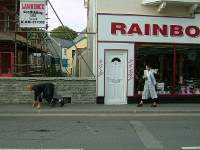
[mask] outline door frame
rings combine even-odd
[[[128,49],[104,49],[104,105],[106,102],[106,91],[105,93],[106,89],[106,67],[107,69],[106,64],[106,53],[110,51],[119,51],[124,52],[126,56],[126,61],[125,59],[126,65],[125,63],[126,67],[125,65],[126,69],[126,73],[124,77],[125,81],[124,80],[125,87],[124,85],[125,91],[124,95],[125,94],[124,100],[125,98],[125,102],[124,104],[127,104],[128,101],[127,100],[128,84]],[[121,105],[122,105],[122,104],[118,104]],[[112,105],[111,103],[110,105]],[[118,105],[117,103],[116,105]]]

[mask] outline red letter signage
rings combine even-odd
[[[200,28],[196,26],[188,26],[187,28],[186,26],[185,32],[188,36],[192,37],[196,37],[200,35]]]
[[[126,25],[124,23],[120,23],[112,22],[111,25],[111,34],[117,34],[117,32],[121,33],[122,34],[126,34],[126,29],[125,31]]]
[[[173,36],[183,36],[183,27],[179,25],[170,25],[170,35]]]
[[[134,23],[133,23],[130,28],[128,32],[128,34],[132,34],[135,33],[139,35],[142,35],[142,32],[138,24]]]

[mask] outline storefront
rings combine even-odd
[[[159,69],[159,73],[156,77],[157,83],[157,91],[160,97],[188,97],[188,98],[200,96],[200,22],[199,24],[200,16],[199,14],[189,18],[177,17],[146,16],[138,15],[131,15],[103,14],[99,13],[97,21],[98,22],[97,57],[97,97],[102,98],[105,104],[127,104],[130,97],[136,98],[141,97],[144,82],[142,78],[145,64],[150,64],[152,68],[156,68]]]

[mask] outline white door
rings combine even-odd
[[[112,104],[114,105],[127,104],[127,98],[126,94],[127,90],[127,51],[115,50],[109,50],[105,52],[105,104],[112,105]]]

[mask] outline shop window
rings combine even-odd
[[[144,44],[140,45],[137,45],[136,50],[136,64],[135,87],[135,92],[138,93],[142,93],[143,89],[144,83],[143,75],[145,67],[146,64],[150,65],[152,69],[157,69],[159,70],[157,75],[155,75],[156,79],[159,84],[159,86],[158,86],[161,90],[157,92],[159,92],[163,94],[168,94],[172,92],[173,76],[172,77],[173,73],[173,46],[169,45],[155,45]],[[160,85],[164,85],[164,89],[163,87],[160,87]]]
[[[184,48],[177,48],[177,83],[176,81],[177,89],[179,90],[175,91],[179,94],[200,94],[199,87],[200,89],[200,66],[200,47],[199,45],[199,49],[198,46],[188,46]]]
[[[200,94],[200,56],[200,45],[183,45],[151,44],[136,44],[136,54],[135,60],[136,58],[135,70],[136,74],[135,75],[135,94],[142,93],[144,82],[143,77],[142,79],[145,64],[149,64],[153,69],[158,69],[159,73],[155,76],[158,84],[158,94],[178,94],[182,95],[187,94]]]

